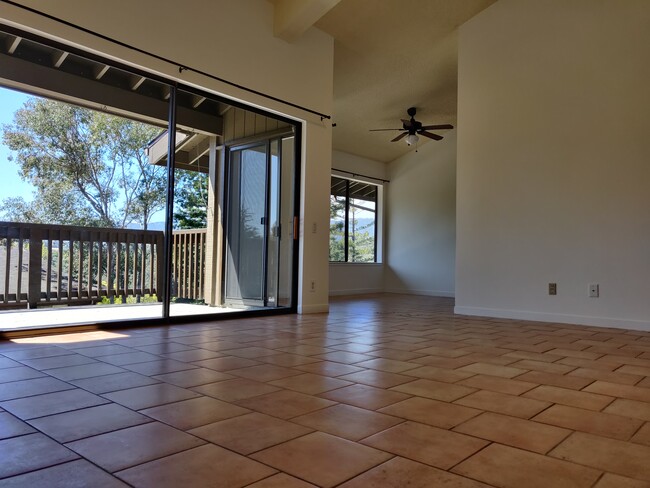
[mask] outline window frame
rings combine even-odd
[[[332,179],[335,178],[346,182],[345,190],[343,242],[344,260],[338,261],[331,260],[331,254],[327,253],[330,257],[329,263],[336,265],[382,265],[382,256],[383,210],[383,185],[374,181],[356,178],[351,178],[337,174],[331,174],[330,193],[330,209],[331,209],[333,193],[331,189],[332,185]],[[350,235],[349,229],[350,217],[350,187],[351,183],[359,183],[375,187],[376,194],[374,215],[373,256],[373,261],[366,262],[350,261],[349,243]]]

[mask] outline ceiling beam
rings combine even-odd
[[[94,71],[94,76],[95,80],[100,80],[108,71],[110,67],[107,65],[101,65],[103,66],[98,66]]]
[[[205,136],[200,138],[199,143],[187,151],[188,155],[188,164],[200,164],[201,158],[205,156],[209,151],[209,137]]]
[[[169,102],[142,95],[136,92],[108,85],[62,71],[6,55],[0,53],[0,84],[30,93],[63,101],[161,126],[166,126],[169,112]],[[179,128],[196,131],[203,134],[218,135],[222,133],[223,125],[222,117],[179,106],[177,106],[177,124]]]
[[[132,91],[136,91],[146,80],[146,78],[141,76],[137,76],[135,80],[135,81],[132,82],[130,87]]]
[[[193,96],[192,99],[192,107],[194,108],[198,108],[206,99],[206,97],[198,96]]]
[[[15,52],[23,38],[19,37],[13,37],[13,39],[9,38],[7,42],[7,53],[11,55]]]
[[[201,167],[207,167],[207,158],[205,153],[197,157],[196,156],[196,150],[187,151],[181,150],[176,150],[175,163],[178,164],[182,164],[184,167],[184,169],[195,169]],[[166,165],[166,154],[161,160]]]
[[[53,66],[56,68],[60,68],[63,63],[68,56],[70,54],[64,51],[58,51],[53,54]]]
[[[207,153],[204,149],[206,145],[209,147],[209,138],[202,135],[194,134],[187,137],[185,133],[179,132],[180,137],[186,137],[176,146],[175,167],[177,169],[209,173],[209,158]],[[168,133],[165,131],[162,135],[157,138],[147,149],[149,164],[164,166],[167,164],[167,159]],[[188,150],[184,145],[196,143],[198,139],[198,144]]]
[[[340,2],[340,0],[276,0],[274,11],[274,35],[288,42],[293,42],[300,38],[302,35],[330,10]]]
[[[206,157],[201,160],[199,165],[193,164],[179,163],[176,159],[175,164],[175,169],[177,169],[196,172],[208,174],[209,173],[208,158]],[[166,160],[165,163],[166,165]]]

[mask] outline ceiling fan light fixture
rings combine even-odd
[[[424,125],[415,119],[416,109],[412,106],[407,112],[410,117],[410,120],[400,119],[402,123],[402,128],[393,128],[371,129],[369,131],[400,131],[399,135],[393,138],[390,142],[397,142],[403,140],[405,140],[408,146],[416,145],[416,153],[417,151],[417,144],[419,140],[418,134],[427,138],[438,141],[443,139],[443,136],[428,131],[431,130],[444,129],[453,129],[452,124],[444,124]]]
[[[415,144],[419,141],[419,137],[415,134],[409,134],[405,139],[406,143],[410,146]]]

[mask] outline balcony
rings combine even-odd
[[[158,231],[35,224],[0,221],[0,331],[36,327],[98,322],[98,312],[102,321],[131,320],[145,318],[157,318],[162,316],[162,292],[164,232]],[[205,306],[204,288],[206,281],[206,229],[174,230],[172,238],[172,292],[171,315],[187,315],[228,312],[229,308]]]

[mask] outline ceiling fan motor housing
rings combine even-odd
[[[414,134],[419,131],[422,130],[422,123],[418,121],[417,121],[413,118],[412,118],[408,121],[403,122],[403,129],[409,132],[410,135]]]
[[[403,123],[403,129],[408,131],[409,135],[414,135],[422,129],[422,123],[413,119],[417,111],[415,107],[411,107],[407,110],[407,114],[411,117],[409,121],[402,119]]]

